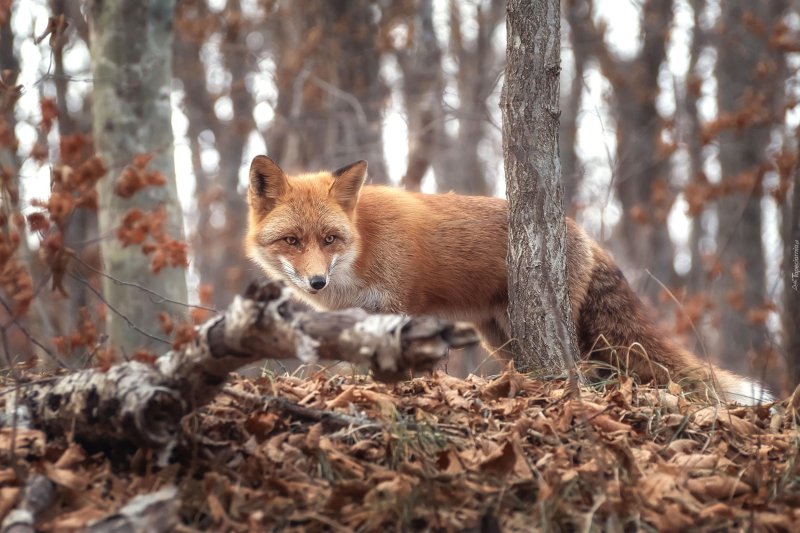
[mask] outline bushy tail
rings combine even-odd
[[[609,254],[595,243],[590,243],[590,260],[582,263],[575,261],[571,262],[575,279],[571,285],[572,290],[579,289],[571,295],[574,310],[577,305],[576,328],[582,353],[613,366],[624,366],[626,371],[637,376],[643,382],[654,382],[659,385],[666,385],[672,381],[680,384],[685,390],[706,396],[713,401],[732,401],[749,405],[774,401],[772,394],[759,382],[713,366],[702,361],[693,354],[675,343],[665,331],[658,327]],[[575,241],[574,250],[591,240],[579,232],[573,234]]]
[[[691,377],[695,379],[695,383],[707,385],[711,397],[723,401],[734,402],[744,405],[755,405],[774,402],[776,399],[769,390],[756,380],[751,379],[717,367],[709,368],[709,364],[702,367],[698,367]]]

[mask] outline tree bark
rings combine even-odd
[[[109,166],[109,174],[99,184],[99,226],[101,234],[114,233],[128,210],[133,207],[148,211],[162,205],[167,213],[166,231],[174,238],[183,238],[181,207],[178,202],[174,169],[170,95],[172,76],[172,46],[173,0],[107,0],[92,3],[90,9],[90,34],[94,90],[93,129],[97,152]],[[150,273],[149,260],[137,247],[124,248],[116,239],[105,239],[101,247],[106,273],[113,278],[147,284],[150,289],[172,300],[186,301],[187,292],[184,269],[167,268],[157,275]],[[157,316],[165,304],[143,305],[140,295],[129,288],[104,278],[104,296],[109,304],[142,330],[154,333],[160,331]],[[164,187],[147,187],[128,199],[116,195],[114,189],[121,172],[138,153],[155,155],[147,169],[160,171],[168,181]],[[135,333],[117,313],[108,312],[108,330],[111,344],[128,353],[139,347],[153,348],[155,341]]]
[[[787,358],[789,388],[791,389],[800,384],[800,128],[796,131],[797,151],[794,173],[793,191],[791,203],[785,202],[783,208],[784,230],[784,270],[787,274],[784,280],[784,308],[782,317],[783,321],[784,342]]]
[[[509,307],[512,335],[516,342],[514,361],[519,370],[563,374],[572,367],[577,344],[567,289],[566,236],[558,145],[559,117],[560,33],[560,10],[558,0],[509,0],[507,16],[507,59],[501,106],[503,114],[503,146],[509,207]]]
[[[491,117],[486,101],[492,94],[503,68],[493,45],[493,38],[504,17],[505,0],[489,0],[475,5],[475,37],[469,40],[461,27],[466,27],[461,18],[462,3],[450,0],[450,52],[456,61],[455,83],[458,93],[458,105],[452,112],[452,117],[458,120],[458,133],[448,135],[442,143],[442,149],[436,151],[434,165],[438,190],[442,192],[454,191],[465,194],[493,195],[495,176],[481,154],[481,145],[488,136]]]
[[[408,30],[409,36],[405,49],[396,50],[396,56],[403,74],[402,91],[408,126],[408,162],[406,171],[401,181],[402,185],[411,190],[419,190],[424,177],[432,165],[434,159],[439,151],[443,150],[445,137],[444,124],[445,117],[442,99],[445,84],[441,64],[442,52],[434,29],[432,0],[420,0],[416,8],[416,13]]]
[[[406,377],[414,370],[431,370],[451,349],[477,343],[477,334],[470,326],[444,322],[428,317],[411,318],[403,315],[370,315],[359,309],[330,312],[305,311],[290,301],[290,290],[278,282],[262,282],[250,286],[243,296],[237,296],[225,314],[216,316],[197,328],[195,339],[161,356],[152,364],[136,361],[117,364],[106,371],[91,369],[52,379],[28,384],[21,388],[20,403],[28,409],[33,426],[43,428],[51,437],[69,432],[79,443],[111,449],[115,445],[148,447],[157,451],[169,451],[174,444],[180,420],[192,410],[209,402],[222,386],[230,372],[249,363],[266,358],[297,358],[308,364],[323,359],[337,359],[368,366],[378,379],[394,380]]]
[[[592,18],[593,2],[585,0],[583,7],[571,14],[570,25],[578,40],[589,43],[604,75],[613,87],[611,103],[616,122],[617,138],[616,160],[612,178],[615,191],[625,214],[619,226],[625,261],[637,269],[648,268],[657,279],[668,286],[676,281],[673,265],[674,248],[668,232],[666,220],[675,198],[669,190],[670,172],[668,157],[661,149],[660,137],[663,121],[656,108],[656,100],[659,93],[658,78],[661,66],[666,56],[666,43],[672,18],[673,0],[646,0],[643,5],[642,23],[643,39],[641,51],[633,59],[623,60],[615,57],[605,44],[603,30],[595,25]],[[652,303],[657,301],[660,285],[649,279],[643,279],[643,283],[636,283],[641,294]]]
[[[25,485],[20,502],[4,519],[0,530],[4,533],[32,533],[36,531],[35,522],[52,507],[57,499],[56,485],[45,476],[40,474],[31,474]]]
[[[385,183],[388,179],[383,151],[382,120],[386,90],[380,75],[380,49],[378,41],[378,27],[373,4],[370,0],[347,0],[336,2],[318,2],[306,0],[279,1],[272,34],[278,96],[275,108],[275,121],[265,136],[269,155],[291,173],[330,168],[363,158],[369,161],[371,183]]]
[[[178,4],[176,25],[174,74],[182,81],[184,90],[183,106],[189,123],[187,132],[192,153],[192,166],[196,181],[197,221],[190,236],[195,251],[194,262],[202,283],[214,288],[212,304],[220,309],[245,287],[248,261],[244,254],[239,235],[246,224],[247,207],[245,197],[239,190],[239,174],[248,137],[255,128],[253,114],[254,100],[246,84],[246,75],[253,70],[246,41],[252,23],[242,13],[239,0],[228,0],[224,15],[216,20],[222,37],[221,48],[225,68],[230,74],[231,83],[228,94],[232,103],[233,113],[231,120],[223,121],[218,119],[214,112],[214,99],[206,87],[206,66],[200,58],[202,45],[212,31],[210,20],[214,20],[205,1],[183,1]],[[219,170],[212,176],[201,167],[200,158],[202,148],[198,138],[205,131],[212,131],[219,156]],[[223,215],[224,224],[211,224],[212,212]]]
[[[566,19],[570,24],[570,42],[574,63],[574,73],[569,85],[569,94],[565,96],[560,122],[561,164],[564,187],[564,199],[566,211],[569,216],[574,216],[577,210],[577,194],[582,178],[584,170],[577,154],[577,136],[578,122],[584,84],[584,76],[586,61],[590,56],[589,43],[581,39],[579,33],[573,30],[571,21],[576,20],[581,16],[580,11],[587,8],[584,2],[576,0],[567,0],[562,3],[562,9]]]
[[[150,533],[165,533],[175,531],[180,523],[180,513],[181,501],[176,487],[171,485],[152,493],[138,495],[113,514],[90,524],[86,529],[87,533],[125,533],[139,531],[146,531]]]
[[[725,126],[718,135],[723,194],[718,203],[719,230],[717,259],[725,270],[716,285],[716,293],[721,314],[719,350],[728,367],[740,373],[749,373],[748,353],[751,357],[764,348],[767,337],[766,325],[748,320],[747,313],[764,305],[766,285],[761,213],[762,178],[769,165],[766,150],[777,112],[783,102],[783,81],[776,76],[779,71],[780,53],[768,45],[769,35],[783,10],[783,2],[729,0],[723,3],[717,42],[718,55],[716,71],[718,90],[719,121]]]

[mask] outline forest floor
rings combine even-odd
[[[441,373],[388,386],[359,375],[335,376],[321,372],[304,378],[288,375],[233,379],[212,403],[184,419],[181,441],[170,466],[157,468],[152,457],[141,451],[123,461],[61,441],[47,442],[39,431],[18,430],[13,464],[9,463],[10,428],[0,432],[0,519],[16,502],[19,472],[42,472],[59,487],[59,502],[36,524],[42,531],[78,531],[93,520],[111,514],[136,495],[173,485],[178,488],[182,530],[237,531],[594,531],[598,530],[797,531],[800,526],[800,392],[775,407],[722,407],[686,401],[676,385],[670,391],[641,387],[622,375],[574,394],[564,381],[540,382],[509,372],[493,378],[470,377],[464,380]]]

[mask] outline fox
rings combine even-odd
[[[500,198],[442,194],[425,194],[387,186],[365,185],[369,165],[363,159],[335,170],[288,176],[274,160],[261,154],[253,159],[249,170],[248,203],[248,226],[245,238],[245,254],[270,277],[281,279],[297,288],[297,296],[316,309],[333,310],[357,307],[373,313],[397,313],[423,315],[474,323],[487,350],[511,355],[511,330],[508,316],[507,259],[507,200]],[[703,362],[657,326],[645,304],[638,298],[610,254],[592,239],[570,218],[566,217],[567,291],[581,356],[626,369],[641,381],[664,385],[680,380],[718,400],[750,404],[774,401],[772,394],[758,382]]]

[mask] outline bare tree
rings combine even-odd
[[[50,6],[54,17],[64,17],[64,24],[50,40],[53,60],[53,82],[55,86],[58,112],[58,132],[61,139],[76,135],[90,135],[92,126],[90,106],[89,102],[84,101],[84,108],[77,113],[71,112],[67,104],[67,96],[70,80],[64,64],[64,49],[68,43],[67,25],[75,27],[78,38],[88,38],[86,22],[80,10],[80,3],[75,0],[50,0]],[[92,240],[97,233],[97,213],[90,209],[79,208],[72,211],[64,236],[67,245],[77,249],[83,261],[93,263],[98,254],[98,245]],[[73,278],[69,278],[64,281],[69,296],[64,313],[60,313],[69,328],[76,327],[80,309],[88,306],[91,298],[89,289],[79,281]],[[87,141],[86,148],[81,155],[85,158],[92,156],[91,143]],[[62,163],[72,165],[79,163],[75,161],[64,161],[62,156]],[[80,273],[88,277],[92,273],[85,271]],[[82,270],[79,264],[74,264],[74,269]]]
[[[574,214],[577,192],[582,179],[583,169],[577,154],[577,137],[579,113],[582,101],[582,95],[584,84],[584,76],[587,60],[591,57],[590,42],[582,39],[582,35],[570,28],[569,37],[573,59],[574,69],[569,85],[569,93],[563,96],[562,112],[560,120],[560,139],[561,147],[560,152],[564,192],[565,207],[569,214]],[[578,20],[582,15],[580,11],[588,8],[587,4],[580,0],[565,0],[562,4],[565,20]]]
[[[244,195],[238,190],[239,173],[248,136],[256,128],[253,113],[255,102],[246,85],[246,76],[254,69],[246,43],[247,36],[254,23],[243,15],[239,0],[228,0],[223,17],[211,14],[205,1],[181,0],[177,5],[174,75],[184,84],[184,107],[188,120],[188,135],[192,153],[192,166],[196,181],[198,220],[191,237],[196,253],[194,262],[202,283],[213,287],[213,304],[219,309],[244,287],[248,262],[243,253],[239,235],[246,222],[246,204]],[[200,57],[202,45],[214,31],[220,31],[222,59],[231,81],[228,92],[212,96],[207,87],[205,79],[206,67]],[[216,175],[210,174],[201,166],[200,157],[202,150],[200,139],[204,132],[212,132],[219,155],[219,168]],[[232,116],[230,120],[220,120],[214,112],[214,100],[221,96],[228,96],[232,104]],[[223,224],[211,224],[212,212],[222,216]]]
[[[457,65],[455,76],[455,87],[458,93],[458,106],[449,111],[458,121],[457,134],[448,136],[441,150],[437,150],[434,165],[438,189],[443,192],[451,190],[470,194],[489,195],[493,192],[495,177],[480,154],[482,142],[487,138],[491,122],[487,99],[492,95],[503,71],[502,59],[496,52],[493,41],[497,29],[503,21],[505,12],[505,2],[501,0],[484,0],[475,5],[474,21],[462,20],[462,3],[450,0],[450,32],[449,49]],[[475,25],[475,35],[470,40],[463,29],[471,22]]]
[[[172,73],[172,33],[174,2],[170,0],[109,0],[92,3],[89,14],[94,88],[93,129],[97,152],[106,162],[110,172],[99,184],[99,225],[102,235],[114,234],[131,207],[147,211],[163,206],[167,215],[164,229],[171,235],[178,238],[183,234],[181,210],[178,202],[174,170],[170,96]],[[129,324],[152,334],[159,331],[157,315],[163,304],[146,305],[139,292],[104,279],[104,295],[112,312],[107,313],[110,343],[129,353],[139,346],[152,347],[156,342],[152,338],[139,335]],[[172,300],[185,301],[187,293],[184,269],[168,267],[155,277],[150,270],[150,259],[137,247],[125,247],[115,238],[104,239],[101,247],[106,273],[116,279],[146,283],[150,289]],[[154,155],[148,168],[160,172],[167,179],[164,187],[147,187],[128,199],[114,192],[123,172],[138,154]]]
[[[403,74],[402,91],[408,126],[408,160],[407,169],[402,179],[402,184],[409,189],[419,190],[421,182],[439,152],[446,149],[446,134],[444,128],[445,114],[443,106],[444,76],[442,68],[442,51],[434,29],[432,0],[420,0],[415,7],[415,13],[409,23],[408,38],[402,48],[394,50]]]
[[[698,105],[701,86],[701,74],[697,72],[700,55],[708,39],[701,25],[701,16],[706,4],[705,0],[691,0],[694,20],[687,77],[682,98],[682,109],[685,138],[689,156],[690,186],[704,187],[708,185],[706,176],[703,170],[702,137]],[[695,293],[705,288],[705,278],[700,244],[702,233],[702,217],[705,210],[705,202],[702,206],[691,202],[689,212],[692,217],[692,226],[690,239],[691,267],[688,276],[688,287]]]
[[[324,168],[356,159],[369,160],[372,183],[384,183],[388,179],[383,151],[382,116],[387,92],[380,75],[379,29],[376,9],[369,0],[347,0],[336,2],[320,2],[305,0],[279,1],[273,18],[270,35],[276,69],[275,78],[278,91],[274,122],[265,135],[268,153],[290,172]]]
[[[508,4],[506,73],[501,103],[503,114],[503,145],[509,208],[508,261],[509,283],[509,307],[512,335],[516,340],[515,363],[520,370],[556,374],[571,368],[577,344],[567,291],[566,230],[562,200],[563,194],[558,150],[560,49],[560,13],[558,0],[510,0]]]
[[[605,45],[603,29],[595,25],[592,18],[593,1],[585,0],[585,6],[568,10],[568,19],[576,41],[589,42],[603,74],[613,87],[611,103],[617,131],[617,151],[613,178],[615,190],[625,214],[620,227],[625,256],[629,263],[637,268],[648,268],[658,280],[668,285],[676,280],[673,266],[674,248],[667,229],[666,220],[674,199],[669,189],[669,161],[660,141],[664,122],[656,109],[656,99],[659,93],[658,78],[661,66],[666,56],[666,43],[672,18],[673,0],[646,0],[642,7],[642,46],[638,54],[630,59],[617,58]],[[642,284],[641,291],[653,303],[660,289],[658,283],[649,282]]]
[[[784,234],[784,270],[789,273],[785,278],[783,319],[784,341],[787,357],[787,365],[789,370],[788,383],[791,388],[800,384],[800,128],[796,132],[797,151],[795,153],[795,162],[792,191],[791,205],[787,199],[783,206]]]
[[[720,352],[730,367],[743,373],[749,370],[746,354],[753,355],[763,348],[767,336],[765,323],[749,320],[748,312],[762,307],[765,302],[765,271],[761,216],[762,178],[769,166],[766,150],[777,113],[783,102],[780,52],[768,44],[769,35],[784,10],[784,1],[763,1],[729,0],[723,2],[718,31],[716,75],[717,79],[719,159],[722,173],[722,195],[718,204],[719,228],[717,258],[724,271],[716,286],[721,316]]]

